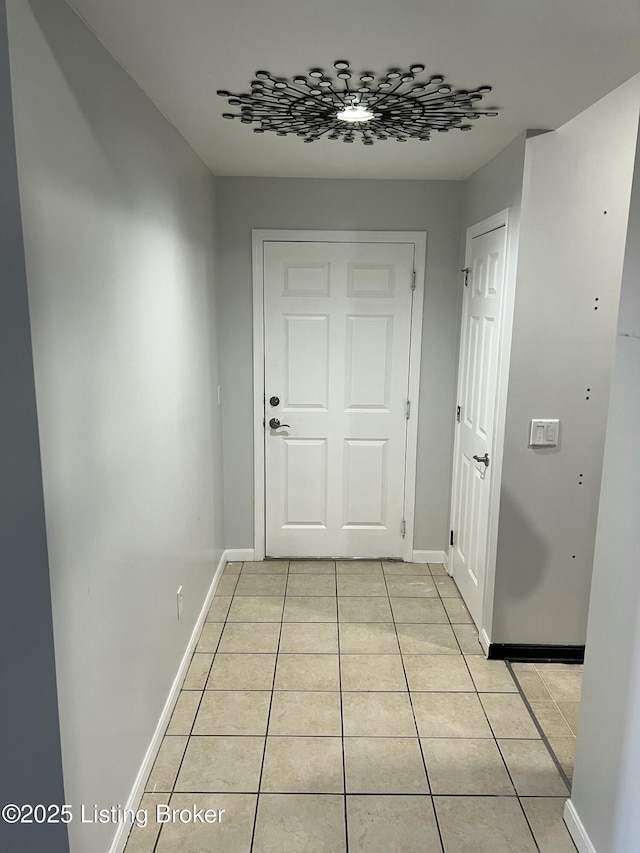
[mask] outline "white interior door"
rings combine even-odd
[[[481,623],[486,570],[491,482],[494,469],[491,464],[494,446],[499,347],[504,299],[506,225],[468,239],[466,252],[467,282],[464,295],[457,399],[459,407],[454,460],[452,516],[452,544],[450,555],[453,576],[477,626]]]
[[[407,417],[415,247],[412,243],[308,242],[264,242],[265,445],[265,505],[266,553],[270,556],[402,557]],[[269,426],[274,417],[284,426]]]

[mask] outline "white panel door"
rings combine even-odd
[[[266,552],[269,556],[402,557],[407,405],[413,290],[414,244],[405,243],[273,242],[264,243],[265,434]],[[273,417],[288,426],[270,427]]]
[[[480,628],[486,569],[490,494],[498,370],[500,329],[503,300],[506,227],[502,226],[471,239],[469,267],[463,305],[458,391],[459,418],[454,459],[452,520],[453,546],[451,550],[452,573],[476,625]]]

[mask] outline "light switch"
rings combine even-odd
[[[558,446],[559,427],[560,423],[558,419],[532,419],[530,426],[529,447],[543,447]]]

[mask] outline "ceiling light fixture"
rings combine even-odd
[[[424,65],[414,64],[406,71],[394,68],[380,76],[366,71],[355,77],[347,60],[334,62],[338,81],[316,68],[290,79],[277,77],[266,71],[257,71],[249,93],[236,95],[221,89],[216,94],[227,99],[229,105],[240,108],[240,113],[222,113],[225,119],[237,119],[246,124],[255,124],[254,133],[274,132],[280,136],[295,134],[308,143],[325,138],[351,143],[358,137],[366,146],[388,139],[403,142],[412,139],[427,141],[434,130],[443,133],[453,129],[467,131],[473,128],[468,122],[482,117],[499,115],[495,107],[480,112],[475,106],[491,90],[491,86],[481,86],[472,90],[454,89],[440,74],[420,79],[425,70]]]

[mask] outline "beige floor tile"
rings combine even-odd
[[[435,797],[434,804],[446,853],[536,853],[537,849],[524,815],[517,799],[512,797]]]
[[[452,627],[461,650],[466,655],[485,655],[478,639],[478,632],[474,624],[454,624]]]
[[[465,692],[474,692],[474,686],[462,655],[402,655],[410,691]]]
[[[425,693],[412,693],[411,698],[420,736],[431,738],[492,738],[493,736],[482,707],[475,693]]]
[[[387,596],[387,588],[382,574],[378,577],[371,577],[360,574],[346,574],[344,572],[337,574],[337,591],[339,596]]]
[[[303,573],[305,574],[298,574],[290,575],[288,579],[287,590],[287,596],[336,596],[336,579],[334,574],[316,574],[318,575]]]
[[[535,664],[536,669],[541,673],[554,671],[565,672],[582,673],[584,669],[584,664],[559,663],[553,662],[539,662]]]
[[[559,708],[570,727],[574,735],[577,735],[580,710],[580,702],[561,702],[563,701],[557,703]]]
[[[452,624],[457,623],[464,623],[473,624],[473,620],[461,598],[443,598],[442,600],[448,616]]]
[[[552,736],[547,739],[555,755],[567,777],[572,780],[573,776],[576,744],[576,738],[572,737],[558,737]]]
[[[582,671],[577,671],[569,669],[565,671],[549,670],[551,671],[542,671],[542,667],[539,667],[539,672],[546,686],[550,692],[554,700],[564,702],[571,701],[575,701],[579,702],[581,698],[582,676]]]
[[[180,691],[166,734],[171,735],[189,735],[202,697],[202,692],[193,690]]]
[[[400,624],[396,623],[396,628],[402,654],[460,654],[460,650],[454,633],[451,627],[445,624]]]
[[[248,561],[243,563],[242,574],[287,574],[289,562],[286,560],[268,560],[255,562]]]
[[[156,819],[156,810],[159,805],[168,805],[170,796],[167,792],[158,794],[145,794],[142,798],[138,809],[146,814],[146,826],[144,819],[140,821],[140,825],[133,824],[124,853],[153,853],[156,841],[162,826]]]
[[[163,792],[171,792],[188,742],[187,736],[165,736],[146,784],[145,791],[150,793]]]
[[[481,693],[480,698],[491,727],[496,738],[526,738],[539,739],[540,735],[522,699],[519,694]]]
[[[433,578],[424,574],[420,575],[405,575],[392,577],[388,577],[386,582],[388,590],[390,596],[396,598],[406,597],[415,598],[438,598],[438,593]]]
[[[511,795],[515,793],[500,753],[493,739],[477,739],[461,738],[451,739],[439,738],[433,739],[421,738],[421,742],[431,788],[433,794],[456,795]]]
[[[442,849],[436,824],[431,798],[416,796],[348,796],[347,801],[347,809],[349,844],[349,853],[423,853],[440,853]]]
[[[555,796],[564,797],[568,796],[568,790],[546,748],[542,741],[510,739],[497,741],[503,755],[517,792],[521,796]]]
[[[206,691],[197,714],[192,735],[262,735],[266,734],[271,698],[271,691]]]
[[[370,577],[381,577],[382,567],[381,561],[373,560],[338,560],[336,563],[336,572],[341,575],[366,575]]]
[[[428,565],[431,573],[434,577],[439,575],[442,576],[449,576],[443,564],[439,563],[429,563]]]
[[[548,701],[530,701],[531,708],[538,723],[546,736],[573,737],[573,733],[557,705],[552,699]]]
[[[522,691],[529,701],[538,700],[552,700],[551,695],[537,672],[535,671],[524,671],[516,672],[516,677]]]
[[[340,655],[341,685],[343,691],[399,691],[406,690],[406,682],[401,655],[384,655],[379,654],[375,655]]]
[[[244,596],[240,597],[234,596],[227,618],[227,622],[280,622],[282,618],[284,596]]]
[[[209,678],[206,685],[206,690],[272,690],[276,658],[276,654],[244,654],[232,653],[230,654],[219,654],[215,657]]]
[[[224,596],[227,595],[233,595],[236,588],[239,576],[236,574],[231,574],[227,575],[223,574],[220,578],[216,587],[216,595]]]
[[[209,610],[206,619],[207,622],[225,622],[232,600],[232,596],[228,595],[217,595],[216,593]]]
[[[169,808],[193,810],[194,806],[203,812],[210,809],[216,812],[216,823],[197,822],[183,823],[179,821],[168,822],[163,825],[156,853],[192,853],[215,850],[215,853],[243,853],[250,850],[257,796],[256,794],[232,794],[228,793],[206,794],[188,793],[190,794],[173,794]]]
[[[283,622],[337,622],[336,596],[328,597],[313,596],[305,597],[287,596],[285,602]]]
[[[431,573],[427,564],[414,563],[408,562],[391,562],[383,561],[382,565],[384,573],[387,578],[402,575],[415,575],[430,576]]]
[[[249,736],[234,737],[224,736],[217,737],[201,736],[190,738],[175,786],[175,792],[234,792],[252,793],[258,790],[265,738]]]
[[[346,853],[344,797],[335,795],[321,796],[261,794],[259,800],[253,848],[252,853]],[[239,849],[233,853],[242,853]]]
[[[305,654],[278,654],[274,686],[275,690],[312,691],[340,691],[340,682],[338,656],[325,654]]]
[[[342,692],[344,737],[415,737],[417,733],[408,693],[375,692],[371,693],[359,692]]]
[[[576,848],[563,820],[563,814],[565,802],[564,798],[542,797],[520,799],[541,853],[576,853]]]
[[[434,579],[435,585],[439,594],[443,598],[461,598],[460,593],[457,586],[452,578],[448,576],[435,576]]]
[[[248,574],[243,574],[239,579],[235,591],[235,596],[277,596],[284,595],[288,577],[284,574]]]
[[[395,794],[428,794],[429,790],[421,751],[418,738],[408,738],[359,737],[344,739],[344,753],[347,793],[366,794],[374,793]]]
[[[215,653],[224,626],[222,622],[205,622],[195,651],[199,653]]]
[[[213,654],[203,653],[197,653],[193,655],[182,688],[184,690],[203,690],[214,658]]]
[[[228,562],[225,566],[224,570],[224,574],[240,574],[242,569],[242,561],[236,562]]]
[[[391,604],[395,623],[434,623],[449,624],[449,619],[439,598],[391,598]]]
[[[335,574],[335,562],[328,560],[292,560],[289,564],[289,574],[301,573],[304,574],[308,573],[313,574]]]
[[[386,597],[338,597],[338,613],[340,622],[392,622],[393,618],[389,602]]]
[[[380,623],[340,623],[340,651],[344,654],[400,654],[395,626],[391,623],[378,622]]]
[[[341,698],[339,692],[291,691],[279,691],[274,691],[269,722],[269,735],[326,736],[342,736]]]
[[[279,622],[260,622],[256,623],[244,622],[227,623],[222,634],[218,651],[222,653],[276,653],[278,649],[281,626]]]
[[[338,654],[338,634],[337,623],[289,623],[285,622],[282,626],[279,651],[283,653],[315,653]]]
[[[476,688],[480,692],[507,692],[518,693],[517,687],[504,661],[500,660],[487,660],[474,654],[465,658]]]
[[[267,739],[261,786],[261,791],[271,793],[309,793],[324,794],[341,793],[344,789],[343,775],[342,742],[340,737],[271,737]]]

